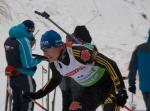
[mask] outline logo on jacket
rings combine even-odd
[[[84,69],[85,67],[86,66],[82,66],[78,67],[72,71],[68,73],[65,74],[65,76],[72,76],[76,74],[80,71]]]
[[[90,59],[90,52],[87,50],[83,50],[81,53],[81,59],[85,62],[89,61]]]

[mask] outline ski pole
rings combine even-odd
[[[5,106],[5,111],[9,110],[8,109],[8,102],[10,95],[8,91],[8,86],[9,88],[8,83],[8,76],[7,78],[6,89],[6,93]]]
[[[10,81],[8,76],[7,79],[6,89],[6,93],[5,106],[5,111],[11,111],[12,103],[12,89],[10,87]]]
[[[39,103],[30,97],[26,95],[26,98],[30,99],[32,103],[33,102],[34,103],[45,111],[49,111]],[[24,94],[24,91],[22,91],[22,94]]]
[[[131,95],[131,104],[130,105],[133,111],[136,109],[136,104],[134,103],[133,96],[133,92]]]
[[[13,99],[12,95],[10,95],[9,100],[9,111],[11,111],[12,107],[12,99]]]
[[[132,93],[131,97],[132,101],[131,99],[132,105],[132,110],[134,110],[133,103],[133,93]]]
[[[49,104],[49,94],[47,94],[46,103],[48,111],[49,111],[49,107],[50,109]],[[48,62],[48,76],[47,74],[48,78],[47,76],[49,82],[50,78],[50,64]]]
[[[42,65],[42,86],[43,88],[44,76],[44,69]],[[42,99],[42,106],[43,104],[43,97]],[[42,109],[42,111],[43,111],[43,110]]]
[[[35,32],[34,37],[39,33],[37,32],[41,31],[39,29]]]
[[[27,98],[31,100],[31,102],[33,102],[34,103],[45,111],[49,111],[39,103],[30,97],[26,95],[25,94],[26,98]],[[22,88],[18,87],[21,91],[22,90],[22,94],[24,94],[25,91],[23,91]]]
[[[31,101],[41,108],[45,111],[49,111],[39,103],[28,96],[27,96]]]
[[[134,111],[125,105],[124,107],[129,111]]]
[[[56,93],[56,89],[55,87],[54,94],[52,104],[52,111],[55,111],[55,105]]]

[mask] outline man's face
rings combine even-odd
[[[44,56],[46,56],[49,60],[50,63],[56,61],[58,58],[61,52],[62,48],[63,47],[51,47],[53,48],[48,48],[42,49],[44,54]]]

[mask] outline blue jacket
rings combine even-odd
[[[9,31],[9,38],[16,38],[18,40],[19,44],[19,50],[21,63],[22,65],[18,67],[17,66],[17,70],[24,74],[28,75],[32,75],[31,76],[35,73],[37,64],[39,64],[41,61],[41,59],[37,58],[32,58],[32,54],[31,51],[32,51],[31,47],[30,42],[32,38],[31,34],[30,36],[29,34],[26,30],[26,28],[23,24],[19,24],[19,25],[12,27]],[[32,70],[33,69],[35,70]]]
[[[132,55],[132,56],[129,67],[129,85],[133,85],[137,82],[134,81],[136,81],[135,77],[137,73],[138,70],[139,78],[139,86],[142,92],[150,92],[150,84],[149,86],[150,80],[150,30],[149,32],[148,41],[145,43],[139,45],[135,50]]]

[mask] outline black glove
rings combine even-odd
[[[28,68],[32,71],[36,71],[37,70],[37,66],[35,66],[31,68]]]
[[[36,92],[25,92],[22,94],[23,98],[24,98],[28,99],[26,98],[30,99],[30,102],[33,98],[33,100],[38,99],[45,96],[47,93],[44,93],[43,90],[40,90]]]
[[[44,61],[48,61],[48,58],[44,56],[36,54],[32,54],[32,56],[33,56]]]
[[[28,99],[26,100],[31,101],[33,98],[33,100],[36,99],[36,94],[31,92],[24,92],[22,95],[24,99]]]
[[[122,107],[124,107],[124,106],[126,102],[128,97],[127,93],[125,89],[120,89],[118,93],[117,95],[116,93],[116,97],[114,101],[116,104]]]
[[[132,93],[134,93],[135,95],[136,91],[136,86],[134,85],[130,85],[132,86],[129,86],[128,90]]]

